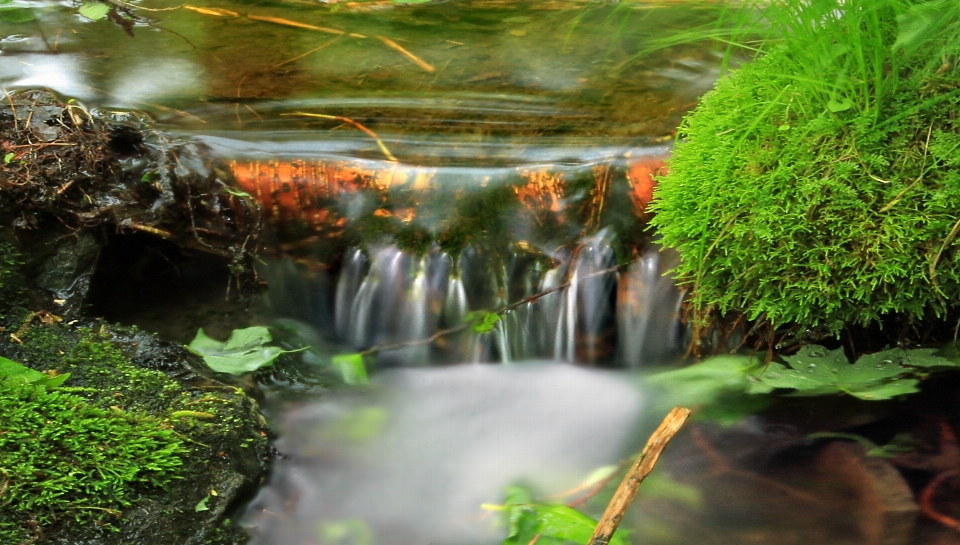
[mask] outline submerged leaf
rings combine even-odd
[[[791,395],[802,396],[813,396],[834,394],[842,392],[866,400],[880,400],[918,391],[918,380],[903,376],[913,372],[882,352],[862,357],[854,364],[849,363],[841,348],[831,351],[817,345],[808,345],[801,348],[795,355],[782,357],[790,367],[777,363],[773,363],[757,377],[765,384],[772,387],[797,390]]]
[[[284,351],[278,347],[264,346],[272,340],[268,329],[262,325],[233,331],[227,342],[220,342],[206,336],[201,327],[192,343],[186,347],[193,353],[202,356],[206,365],[215,371],[238,375],[254,371],[271,365]]]
[[[81,15],[93,21],[96,21],[104,18],[111,9],[110,5],[102,2],[86,2],[77,10]]]
[[[367,384],[368,380],[367,374],[362,354],[358,353],[335,355],[332,360],[333,365],[340,371],[342,379],[345,383],[350,385]]]

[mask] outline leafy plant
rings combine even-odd
[[[533,542],[543,545],[562,545],[569,542],[588,543],[598,523],[594,519],[570,507],[560,504],[537,502],[529,490],[520,486],[508,486],[505,503],[499,506],[485,505],[485,508],[504,512],[507,525],[507,535],[503,545],[526,545]],[[613,545],[627,545],[624,532],[618,531],[609,542]]]
[[[771,388],[794,389],[794,396],[813,396],[843,393],[865,400],[882,400],[905,394],[917,392],[918,376],[922,376],[925,370],[953,368],[958,366],[944,358],[934,355],[935,349],[902,350],[894,349],[863,356],[853,363],[849,362],[841,349],[830,351],[818,345],[808,345],[801,348],[794,356],[782,356],[788,365],[773,362],[757,376],[761,383]]]
[[[346,384],[351,385],[368,384],[368,378],[362,354],[358,353],[336,355],[332,359],[332,363],[340,373],[343,380]]]
[[[960,130],[960,122],[954,113],[960,106],[960,5],[955,2],[899,0],[777,0],[747,3],[742,10],[730,9],[730,30],[719,40],[758,52],[758,59],[723,77],[682,125],[667,176],[661,178],[653,207],[657,215],[653,221],[666,244],[678,249],[683,259],[676,273],[693,288],[694,310],[742,311],[751,319],[768,319],[774,326],[794,322],[838,332],[844,323],[868,323],[894,311],[918,320],[930,312],[941,316],[950,301],[960,297],[960,261],[954,259],[960,222],[954,203],[960,198],[960,145],[954,137]]]
[[[201,327],[194,339],[187,347],[192,353],[202,356],[206,364],[214,371],[238,375],[254,371],[272,365],[281,354],[288,352],[274,346],[266,346],[273,340],[268,328],[261,326],[255,326],[249,328],[233,330],[227,342],[217,341],[207,336]]]
[[[776,390],[790,390],[789,396],[816,396],[845,394],[864,400],[885,400],[919,391],[918,386],[921,379],[933,373],[960,370],[960,358],[934,349],[919,349],[905,350],[897,348],[863,356],[853,363],[849,362],[841,349],[829,350],[819,345],[808,345],[800,349],[796,354],[782,357],[785,363],[772,362],[765,366],[754,356],[738,355],[718,356],[684,368],[652,374],[645,381],[661,393],[656,402],[658,407],[676,404],[700,407],[698,417],[732,423],[767,406],[771,401],[769,394]]]
[[[93,21],[96,21],[104,18],[112,8],[109,4],[102,2],[84,2],[78,9],[79,14]]]
[[[70,373],[66,373],[55,375],[48,374],[40,372],[13,361],[6,358],[0,357],[0,380],[7,380],[51,388],[55,388],[59,386],[70,377]]]
[[[0,21],[10,23],[23,23],[32,21],[36,19],[36,15],[33,9],[14,4],[13,0],[0,0]],[[5,158],[5,162],[9,164],[10,160]],[[7,154],[8,156],[13,154]]]
[[[484,333],[492,331],[495,325],[500,319],[500,315],[495,312],[481,310],[470,312],[464,316],[463,320],[468,323],[475,332],[480,333]]]

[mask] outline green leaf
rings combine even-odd
[[[4,156],[4,162],[8,164],[12,161],[15,156],[16,155],[12,152],[8,153]]]
[[[32,21],[36,19],[36,15],[33,9],[23,7],[13,6],[2,6],[0,9],[0,21],[10,23],[23,23]],[[11,161],[7,160],[8,164]],[[11,156],[14,154],[7,154]]]
[[[203,498],[195,507],[195,512],[201,512],[209,510],[207,503],[210,498],[209,494]]]
[[[333,357],[332,362],[334,366],[340,371],[342,378],[346,384],[352,385],[367,384],[368,380],[367,374],[362,354],[358,353],[351,353],[347,354],[341,354]]]
[[[194,339],[187,347],[192,353],[202,356],[206,365],[214,371],[238,375],[257,370],[271,365],[282,353],[289,352],[273,346],[264,346],[272,340],[268,328],[261,326],[255,326],[249,328],[234,330],[228,340],[223,343],[207,337],[201,328]]]
[[[765,408],[770,402],[769,398],[752,394],[768,393],[774,389],[753,377],[752,371],[759,368],[760,362],[756,357],[739,355],[723,355],[710,358],[700,363],[679,369],[661,372],[648,376],[646,383],[654,387],[660,394],[655,411],[664,413],[674,406],[699,407],[695,417],[699,419],[716,421],[722,424],[733,424]]]
[[[483,310],[476,311],[473,311],[464,316],[464,321],[470,323],[474,331],[478,333],[484,333],[492,331],[496,323],[500,320],[500,316],[496,313]]]
[[[772,362],[768,368],[757,375],[760,381],[770,387],[797,390],[791,395],[800,396],[814,396],[835,394],[842,392],[864,400],[880,400],[918,391],[916,379],[904,377],[910,370],[901,366],[884,352],[861,357],[854,365],[849,363],[842,349],[830,351],[818,345],[803,346],[795,355],[782,357],[790,367]],[[918,361],[927,361],[924,357],[918,356]]]
[[[838,100],[832,98],[828,101],[827,106],[828,110],[834,113],[842,112],[850,109],[853,104],[851,100],[847,98],[843,98],[838,101]]]
[[[862,445],[867,455],[870,456],[884,458],[894,458],[900,454],[912,451],[916,449],[917,443],[910,434],[902,433],[898,434],[887,444],[882,446],[878,446],[867,438],[856,434],[837,432],[819,432],[807,435],[807,440],[826,439],[846,439],[855,441]]]
[[[86,2],[77,10],[81,15],[93,21],[96,21],[102,19],[107,15],[111,8],[110,5],[102,2]]]
[[[230,195],[242,198],[248,198],[252,199],[253,197],[247,192],[227,186],[220,189]]]
[[[756,393],[765,393],[772,389],[754,381],[747,371],[758,366],[760,362],[755,357],[736,355],[724,355],[710,358],[700,363],[679,369],[657,373],[647,377],[647,383],[669,393],[670,403],[686,406],[699,405],[715,401],[723,394],[731,392],[743,392],[753,388]]]
[[[18,381],[25,383],[48,387],[51,389],[59,386],[70,377],[70,373],[66,373],[53,377],[46,374],[27,367],[21,364],[5,358],[0,357],[0,378]]]
[[[543,536],[556,538],[560,540],[571,541],[578,543],[587,543],[592,536],[597,524],[595,520],[565,505],[537,505],[535,509],[539,523],[537,532]],[[618,531],[609,542],[612,545],[626,545],[623,532]]]

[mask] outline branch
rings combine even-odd
[[[606,545],[610,542],[622,519],[626,510],[632,502],[641,484],[653,469],[656,462],[671,439],[678,432],[690,415],[690,409],[678,406],[673,408],[650,437],[640,454],[620,484],[599,522],[588,545]]]

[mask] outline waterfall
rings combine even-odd
[[[559,249],[547,259],[520,252],[499,262],[468,245],[455,260],[436,245],[419,257],[391,245],[371,250],[349,249],[344,255],[332,297],[332,312],[307,314],[299,310],[294,317],[313,316],[314,326],[355,351],[388,345],[403,345],[377,351],[380,365],[401,366],[448,362],[509,362],[539,358],[593,364],[633,367],[675,356],[681,341],[679,321],[683,295],[666,272],[676,263],[676,253],[652,245],[633,262],[617,267],[613,237],[604,230],[581,240],[574,250]],[[300,269],[282,264],[271,267],[270,295],[276,311],[290,316],[294,311],[275,307],[290,306],[310,292],[305,280],[288,278]],[[499,317],[490,331],[478,332],[464,321],[475,311],[497,312]],[[422,343],[439,331],[453,328],[459,330]]]

